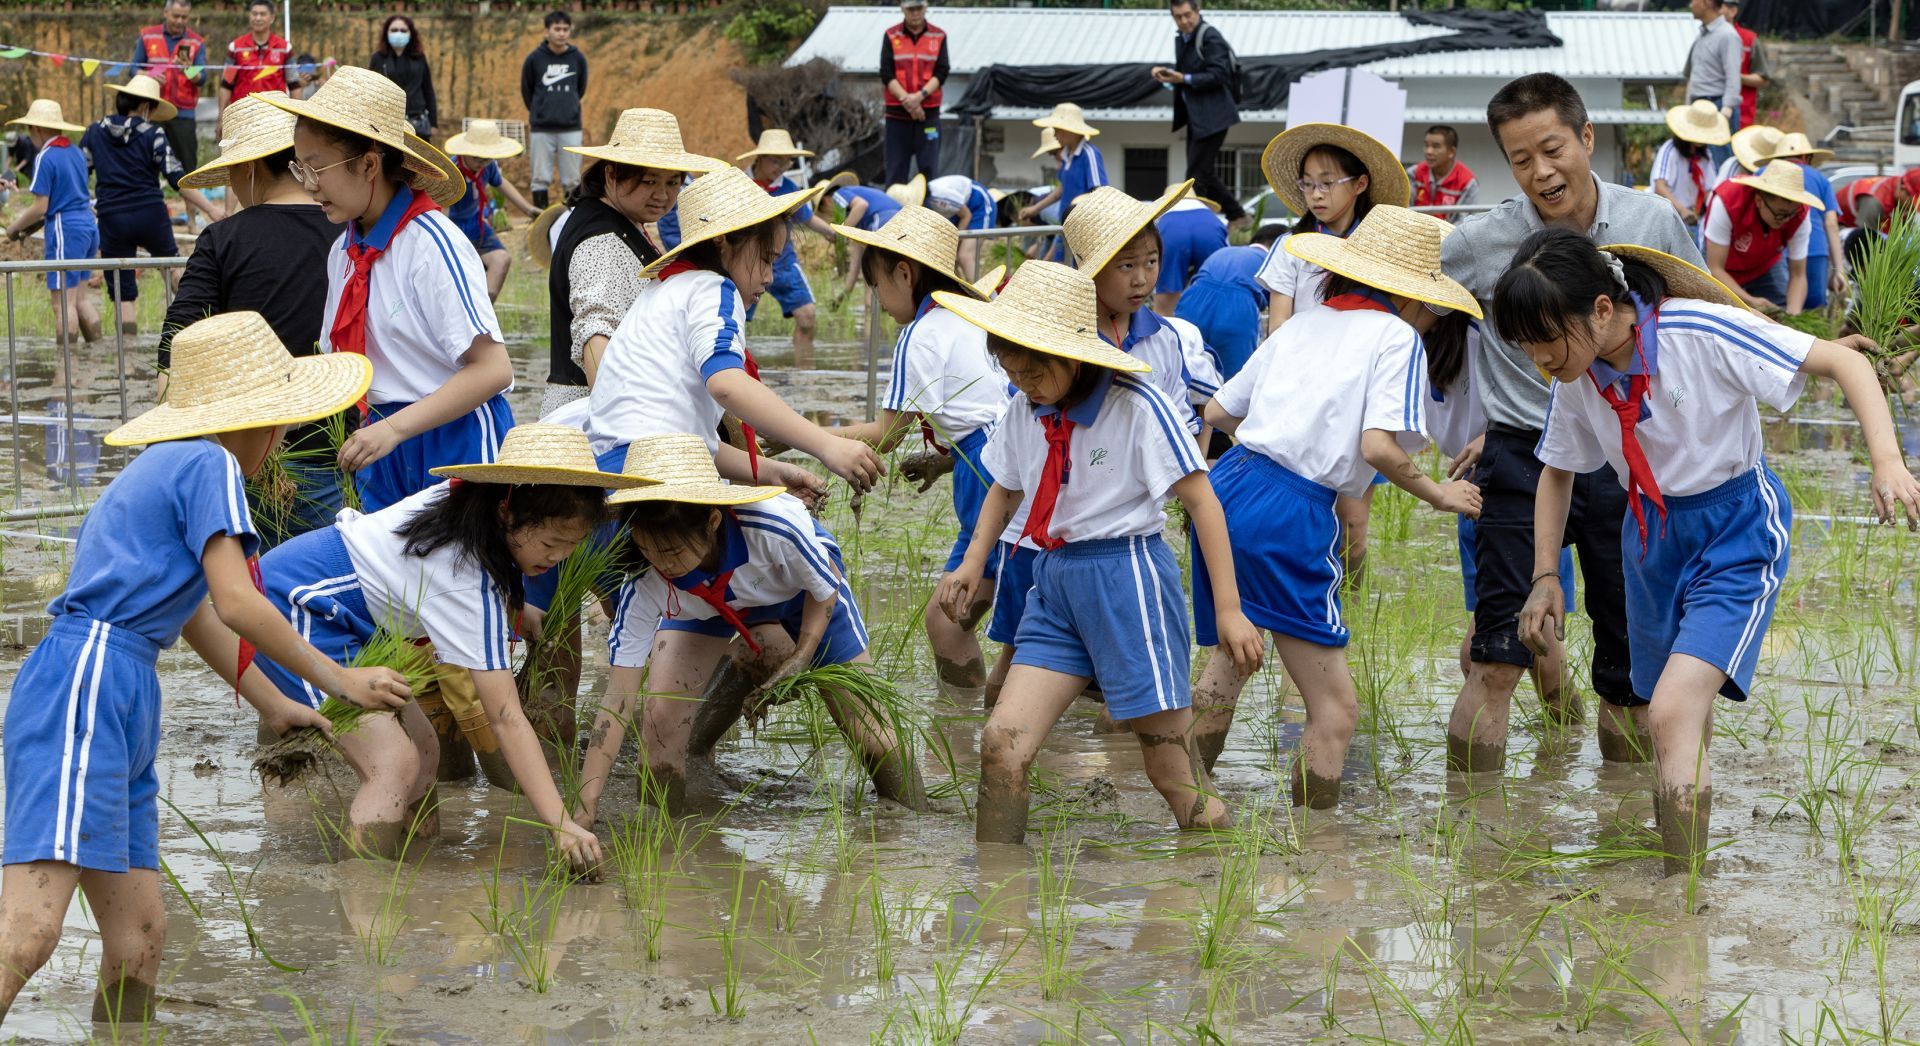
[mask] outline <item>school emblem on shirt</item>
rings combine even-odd
[[[1088,463],[1089,467],[1095,467],[1100,465],[1105,459],[1108,453],[1107,448],[1095,448],[1090,452]]]
[[[1752,248],[1753,238],[1751,233],[1743,233],[1736,238],[1732,246],[1732,251],[1737,254],[1743,254],[1748,252]]]
[[[1687,395],[1687,391],[1684,386],[1675,385],[1669,388],[1668,393],[1672,405],[1677,409],[1681,407]]]

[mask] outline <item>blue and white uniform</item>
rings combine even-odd
[[[834,188],[831,194],[832,199],[845,211],[850,211],[855,200],[864,200],[868,207],[854,227],[867,231],[876,230],[900,210],[900,204],[881,190],[864,186],[843,186]]]
[[[1617,416],[1594,382],[1626,393],[1631,374],[1650,374],[1635,433],[1668,508],[1663,522],[1650,499],[1640,495],[1647,523],[1645,554],[1632,513],[1623,519],[1622,538],[1632,682],[1636,703],[1647,703],[1671,654],[1684,653],[1716,666],[1729,677],[1719,692],[1734,701],[1746,699],[1762,644],[1789,562],[1791,507],[1784,486],[1765,464],[1758,403],[1788,411],[1804,388],[1803,365],[1814,338],[1740,309],[1691,299],[1668,298],[1653,310],[1638,302],[1641,344],[1625,374],[1596,359],[1589,380],[1553,385],[1537,454],[1546,465],[1582,474],[1610,463],[1626,484],[1628,473]]]
[[[153,760],[160,738],[161,693],[155,665],[159,651],[174,644],[183,625],[208,597],[202,559],[209,540],[224,534],[238,538],[249,555],[258,547],[239,463],[216,439],[204,438],[155,443],[140,453],[104,491],[81,525],[66,591],[50,604],[51,625],[15,678],[4,722],[5,806],[4,864],[51,860],[108,872],[158,868],[157,777]]]
[[[1047,533],[1066,544],[1037,554],[1015,642],[1014,661],[1096,681],[1115,720],[1125,720],[1190,706],[1190,641],[1180,568],[1161,535],[1165,525],[1164,498],[1179,479],[1207,469],[1174,404],[1137,374],[1104,374],[1086,399],[1064,413],[1072,423],[1067,480],[1061,486]],[[1052,407],[1034,407],[1023,394],[1015,394],[983,457],[999,485],[1032,498],[1046,467],[1047,443],[1039,415],[1059,413]]]
[[[1090,140],[1083,140],[1072,154],[1061,153],[1058,168],[1060,195],[1054,206],[1057,207],[1057,217],[1049,217],[1043,214],[1043,219],[1050,224],[1062,223],[1078,198],[1096,188],[1110,184],[1101,150]],[[1049,259],[1064,262],[1066,249],[1063,237],[1056,237]]]
[[[949,175],[930,180],[927,184],[927,205],[943,212],[964,229],[985,229],[993,226],[997,210],[995,202],[988,189],[980,183],[962,175]],[[967,211],[966,220],[962,226],[960,212],[963,207]]]
[[[99,233],[88,189],[88,166],[82,151],[63,135],[50,140],[34,157],[29,192],[47,200],[44,231],[44,255],[47,260],[76,260],[96,257],[99,244]],[[46,278],[49,291],[75,287],[86,282],[90,276],[88,271],[48,272]]]
[[[1194,324],[1213,353],[1224,378],[1231,378],[1242,369],[1261,341],[1261,314],[1266,308],[1270,291],[1255,278],[1268,259],[1268,249],[1261,246],[1226,247],[1209,257],[1183,293],[1175,309],[1175,316]]]
[[[1210,256],[1228,245],[1228,228],[1223,217],[1198,200],[1188,197],[1176,203],[1155,221],[1162,242],[1161,265],[1155,291],[1164,294],[1180,294]]]
[[[723,510],[721,559],[716,572],[698,571],[669,580],[650,570],[627,580],[619,592],[609,639],[610,662],[616,667],[635,668],[646,666],[656,631],[686,631],[714,637],[735,636],[736,630],[713,606],[687,590],[726,575],[726,602],[748,626],[779,622],[791,637],[798,637],[806,599],[835,601],[828,627],[811,662],[814,667],[851,662],[868,648],[868,632],[845,576],[841,552],[832,534],[810,515],[799,499],[783,494],[766,501]]]
[[[725,411],[706,388],[708,379],[726,370],[746,370],[747,349],[743,334],[747,313],[737,288],[729,278],[706,270],[687,270],[644,284],[607,343],[587,404],[587,431],[596,457],[624,447],[640,436],[689,432],[701,436],[714,453],[720,446],[718,427]]]
[[[792,234],[774,264],[772,278],[767,292],[773,296],[780,306],[783,317],[790,317],[801,308],[814,303],[815,299],[809,283],[797,257],[793,241],[797,231]],[[770,184],[758,183],[772,195],[779,196],[801,191],[802,187],[790,178],[783,175]],[[812,205],[808,204],[799,208],[789,216],[792,223],[803,224],[811,220],[813,214]]]
[[[1116,347],[1148,364],[1153,369],[1139,378],[1152,384],[1173,404],[1184,428],[1196,436],[1202,427],[1200,418],[1193,408],[1194,396],[1201,404],[1211,397],[1218,383],[1216,367],[1213,380],[1196,379],[1188,359],[1204,355],[1204,346],[1199,340],[1197,329],[1188,324],[1179,326],[1155,313],[1149,306],[1142,306],[1132,317],[1127,331]],[[1109,331],[1101,330],[1101,338],[1114,345]],[[1182,329],[1191,333],[1183,338]]]
[[[1292,309],[1295,314],[1323,301],[1323,281],[1326,269],[1284,250],[1284,242],[1293,232],[1273,245],[1256,277],[1259,283],[1273,294],[1287,296],[1292,300]],[[1343,238],[1359,226],[1357,215],[1345,233],[1337,233],[1317,220],[1312,231]]]
[[[475,191],[475,182],[492,189],[502,185],[502,176],[497,162],[489,160],[476,172],[469,174],[465,165],[469,158],[460,158],[461,173],[466,182],[466,192],[447,211],[448,216],[480,254],[505,249],[489,221],[495,208],[489,194],[486,198]]]
[[[402,187],[374,227],[363,236],[350,224],[327,256],[328,293],[320,330],[320,352],[333,352],[330,334],[353,263],[346,252],[349,243],[367,243],[386,251],[369,269],[365,348],[373,373],[366,423],[370,426],[437,391],[458,373],[473,341],[482,335],[504,342],[486,289],[484,271],[474,247],[443,211],[427,211],[394,231],[412,201],[412,190]],[[364,511],[377,511],[441,481],[429,471],[440,466],[491,461],[514,418],[504,390],[464,416],[404,441],[386,456],[359,471],[354,477]]]

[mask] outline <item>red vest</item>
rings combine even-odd
[[[894,77],[908,93],[917,92],[932,79],[945,39],[944,32],[928,22],[917,40],[907,34],[904,22],[887,30],[886,38],[893,57]],[[941,104],[942,92],[935,89],[922,103],[924,108],[937,108]],[[900,108],[899,103],[889,95],[886,102],[889,107]]]
[[[1872,195],[1880,200],[1883,216],[1882,231],[1889,231],[1895,203],[1895,176],[1862,177],[1849,184],[1838,194],[1840,224],[1845,227],[1857,227],[1855,202],[1860,195]]]
[[[1462,195],[1474,180],[1474,175],[1466,165],[1457,160],[1444,178],[1436,180],[1428,164],[1421,162],[1413,167],[1412,178],[1414,193],[1413,206],[1448,206],[1457,205]],[[1445,215],[1450,220],[1457,215]]]
[[[1806,219],[1808,208],[1801,204],[1795,214],[1777,227],[1768,228],[1760,215],[1755,197],[1759,189],[1730,180],[1716,187],[1714,194],[1729,217],[1732,228],[1726,270],[1737,282],[1745,284],[1766,273],[1778,260],[1788,241]]]
[[[1743,85],[1740,94],[1740,128],[1752,126],[1756,120],[1758,88]],[[1735,26],[1735,31],[1742,43],[1742,58],[1740,72],[1743,76],[1752,73],[1752,54],[1757,41],[1757,36],[1755,32],[1744,27]]]
[[[191,115],[199,100],[199,86],[185,75],[184,69],[174,63],[174,53],[167,44],[164,26],[156,24],[141,29],[140,37],[143,53],[149,64],[141,70],[161,81],[163,98],[177,107],[183,115]],[[188,28],[181,39],[193,46],[189,50],[196,53],[204,46],[204,37]]]
[[[286,90],[285,66],[291,54],[290,44],[276,34],[271,34],[266,45],[258,44],[250,31],[234,39],[228,46],[228,64],[240,68],[230,68],[227,73],[233,102],[251,93]],[[258,71],[266,67],[272,71],[263,75]]]

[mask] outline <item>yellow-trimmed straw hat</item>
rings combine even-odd
[[[1171,187],[1153,201],[1139,201],[1112,186],[1101,186],[1078,198],[1063,223],[1064,234],[1079,271],[1095,276],[1130,242],[1189,192],[1193,183],[1188,181]]]
[[[1301,177],[1301,166],[1307,154],[1319,146],[1329,145],[1341,148],[1357,157],[1366,169],[1369,181],[1369,198],[1374,205],[1408,206],[1412,195],[1411,184],[1395,153],[1376,139],[1359,130],[1344,125],[1327,123],[1309,123],[1293,126],[1269,141],[1262,155],[1262,169],[1269,186],[1294,215],[1308,214],[1307,203],[1297,184]]]
[[[1777,128],[1767,125],[1756,125],[1749,127],[1744,127],[1731,135],[1730,142],[1732,152],[1739,164],[1749,172],[1757,170],[1771,158],[1785,136]]]
[[[1811,161],[1819,157],[1831,158],[1834,154],[1833,150],[1815,146],[1806,134],[1799,132],[1793,132],[1782,136],[1777,146],[1768,158],[1803,158]]]
[[[447,139],[444,150],[448,155],[493,160],[507,159],[519,155],[525,148],[518,142],[502,135],[498,121],[490,119],[472,119],[467,122],[465,130]]]
[[[771,128],[763,130],[754,149],[742,154],[736,158],[736,162],[743,162],[759,156],[814,157],[815,153],[797,147],[787,129]]]
[[[334,353],[297,358],[289,354],[260,313],[234,312],[207,317],[179,330],[173,338],[170,374],[165,401],[109,432],[103,442],[113,446],[127,446],[313,421],[339,412],[359,401],[371,385],[372,366],[362,354]]]
[[[630,476],[645,477],[649,485],[618,491],[609,497],[609,504],[666,501],[722,507],[748,504],[768,500],[786,492],[783,486],[734,484],[724,481],[719,475],[705,440],[696,435],[677,433],[639,437],[629,445],[623,472]]]
[[[1033,126],[1067,132],[1090,138],[1098,135],[1100,131],[1087,123],[1082,107],[1072,102],[1063,102],[1055,105],[1052,111],[1046,116],[1032,120]]]
[[[1824,211],[1824,203],[1816,196],[1805,189],[1803,173],[1799,164],[1768,164],[1759,174],[1736,177],[1730,180],[1736,183],[1749,186],[1767,194],[1807,206],[1815,210]]]
[[[1712,146],[1728,145],[1731,137],[1729,121],[1709,99],[1698,99],[1688,104],[1671,107],[1666,111],[1665,122],[1675,137],[1685,141]]]
[[[965,286],[983,300],[990,296],[968,282],[958,271],[957,254],[961,241],[957,230],[950,221],[931,209],[920,206],[904,206],[877,229],[868,231],[851,226],[837,224],[832,227],[838,234],[852,241],[898,254],[921,264],[936,273]]]
[[[927,191],[925,174],[916,173],[908,182],[890,185],[885,189],[886,195],[897,203],[904,207],[919,207],[924,205]]]
[[[504,436],[494,461],[437,467],[430,470],[433,475],[473,482],[513,485],[536,484],[626,489],[654,482],[641,476],[603,472],[598,467],[585,432],[568,425],[533,422],[515,426]]]
[[[856,187],[860,185],[859,175],[850,170],[842,170],[830,178],[822,179],[816,183],[816,188],[824,192],[829,192],[834,189],[846,187]]]
[[[551,265],[553,244],[550,233],[553,226],[569,209],[564,203],[556,202],[541,211],[529,226],[526,236],[526,248],[531,259],[543,269]]]
[[[1645,264],[1661,275],[1671,296],[1708,301],[1750,311],[1750,307],[1736,294],[1705,271],[1679,258],[1652,248],[1631,244],[1601,245],[1600,250]]]
[[[681,194],[677,207],[682,237],[680,243],[642,270],[642,277],[654,276],[687,248],[725,234],[785,216],[816,199],[820,193],[819,187],[775,196],[763,189],[740,169],[729,166],[698,178]]]
[[[935,302],[986,331],[1037,352],[1120,371],[1149,372],[1151,366],[1104,341],[1097,332],[1097,300],[1092,277],[1067,266],[1045,261],[1030,261],[1020,265],[999,295],[989,302],[945,291],[934,291]]]
[[[406,118],[406,94],[398,84],[373,70],[343,65],[308,99],[261,95],[269,104],[291,113],[395,148],[405,157],[405,167],[419,176],[421,188],[444,207],[458,202],[468,186],[448,157],[414,133]]]
[[[1285,250],[1297,257],[1380,290],[1481,317],[1482,309],[1471,293],[1441,270],[1441,247],[1446,223],[1399,206],[1374,206],[1347,238],[1318,233],[1295,234],[1284,241]]]
[[[155,122],[164,122],[174,119],[179,113],[177,106],[163,98],[159,81],[153,77],[145,74],[135,74],[125,85],[111,84],[106,85],[107,90],[133,96],[155,104],[151,116]]]
[[[60,104],[52,99],[37,98],[32,100],[27,112],[23,116],[9,120],[8,123],[62,132],[75,133],[83,132],[86,127],[66,122]]]
[[[1059,151],[1062,147],[1051,127],[1042,127],[1039,147],[1032,153],[1030,158],[1037,159],[1045,155]]]
[[[567,151],[589,158],[638,167],[694,173],[705,173],[728,165],[723,160],[689,152],[685,147],[677,119],[671,112],[649,108],[629,108],[621,112],[608,142],[604,145],[565,147]]]
[[[228,183],[231,169],[259,159],[264,159],[292,148],[295,116],[270,104],[265,97],[284,92],[258,92],[234,101],[223,112],[219,156],[181,178],[182,187],[199,189]]]

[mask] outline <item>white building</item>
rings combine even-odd
[[[1407,163],[1420,161],[1423,130],[1434,123],[1453,124],[1461,134],[1460,156],[1482,180],[1481,202],[1494,202],[1517,191],[1485,122],[1485,104],[1499,86],[1521,75],[1548,70],[1566,77],[1581,91],[1596,129],[1594,169],[1603,179],[1618,180],[1622,169],[1618,131],[1625,125],[1664,123],[1662,110],[1626,108],[1628,93],[1644,106],[1649,87],[1677,83],[1699,23],[1686,13],[1552,13],[1546,14],[1550,29],[1565,42],[1558,48],[1493,49],[1387,59],[1359,66],[1398,84],[1408,92],[1405,132],[1396,146]],[[935,6],[928,17],[947,33],[952,70],[945,96],[949,110],[965,92],[973,73],[988,65],[1172,63],[1175,29],[1166,9],[942,8]],[[1448,34],[1447,28],[1414,25],[1396,13],[1374,12],[1203,11],[1207,20],[1221,31],[1242,58],[1416,40]],[[1171,96],[1138,107],[1088,110],[1114,182],[1135,195],[1149,195],[1184,175],[1184,133],[1171,133]],[[900,17],[898,7],[834,6],[789,62],[828,58],[855,77],[875,77],[882,36]],[[980,180],[1005,188],[1040,184],[1040,162],[1029,158],[1039,143],[1039,131],[1028,122],[1043,110],[1001,106],[983,124],[980,146]],[[1245,200],[1265,188],[1258,161],[1264,144],[1286,127],[1287,110],[1243,111],[1221,155],[1221,173]]]

